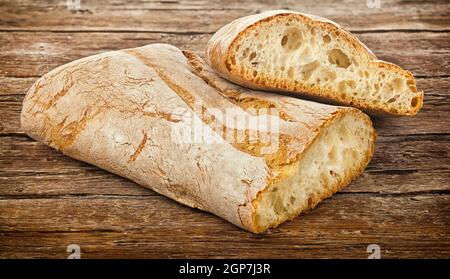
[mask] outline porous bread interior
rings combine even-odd
[[[302,158],[293,166],[292,173],[279,182],[272,185],[260,195],[259,200],[254,202],[255,208],[254,214],[257,230],[264,231],[298,215],[298,214],[315,206],[323,199],[333,194],[341,188],[345,186],[362,171],[368,162],[373,151],[373,129],[360,117],[356,117],[352,114],[344,114],[333,121],[316,139],[305,152]]]
[[[257,27],[251,28],[236,41],[235,48],[232,52],[231,65],[239,75],[244,76],[246,80],[272,87],[300,92],[304,91],[312,93],[317,96],[330,97],[343,103],[359,106],[365,108],[381,108],[395,114],[414,114],[421,108],[421,92],[418,93],[412,76],[404,70],[393,70],[390,66],[381,67],[367,56],[356,50],[354,45],[346,41],[346,39],[325,28],[321,28],[308,21],[299,20],[294,17],[276,17],[271,20],[259,22]]]

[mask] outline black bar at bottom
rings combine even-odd
[[[257,260],[0,260],[0,269],[4,275],[11,271],[13,275],[18,275],[24,272],[36,275],[46,274],[59,275],[64,279],[67,275],[76,276],[92,275],[92,271],[107,276],[122,276],[128,279],[133,275],[145,278],[159,278],[163,277],[172,278],[278,278],[282,275],[289,274],[289,278],[303,278],[312,274],[321,275],[329,274],[333,276],[340,275],[349,276],[354,275],[360,278],[389,275],[390,270],[395,269],[403,277],[409,275],[419,276],[424,274],[428,278],[434,274],[446,274],[449,269],[449,260],[443,260],[268,260],[261,259]]]

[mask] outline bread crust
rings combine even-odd
[[[300,12],[285,10],[274,10],[237,19],[223,27],[212,36],[207,45],[206,54],[206,60],[211,67],[220,75],[229,80],[246,87],[259,90],[267,90],[285,92],[290,92],[302,96],[306,96],[345,105],[355,106],[366,111],[378,114],[403,115],[416,115],[423,105],[423,92],[419,92],[416,87],[416,83],[411,72],[405,70],[394,64],[382,60],[378,60],[374,53],[364,44],[360,40],[338,24],[330,20],[318,16],[306,14]],[[325,29],[341,38],[353,46],[361,56],[365,57],[369,63],[377,67],[391,70],[407,78],[407,82],[413,93],[416,93],[417,101],[417,105],[410,110],[402,109],[389,109],[381,104],[370,104],[361,100],[354,100],[350,101],[342,98],[336,92],[315,86],[307,86],[300,84],[279,84],[273,77],[260,75],[256,78],[250,75],[241,75],[233,64],[233,60],[235,56],[235,47],[240,38],[244,38],[253,30],[257,28],[263,23],[281,17],[290,18],[294,18],[307,23],[318,26]]]
[[[154,44],[139,48],[105,53],[84,58],[60,67],[43,76],[29,90],[24,100],[21,115],[21,127],[30,137],[43,142],[71,157],[87,162],[124,177],[188,206],[210,212],[238,226],[254,233],[259,233],[268,228],[257,227],[254,214],[258,199],[269,186],[290,174],[285,167],[299,161],[302,155],[323,131],[325,127],[344,114],[351,114],[365,122],[368,128],[372,129],[371,120],[357,109],[331,106],[243,88],[220,78],[198,57],[188,51],[183,53],[172,45]],[[201,101],[205,108],[216,108],[223,111],[229,108],[238,109],[243,116],[249,114],[247,108],[265,107],[276,108],[280,113],[279,148],[272,153],[261,153],[261,146],[247,141],[238,144],[213,131],[210,119],[195,110],[195,101]],[[213,144],[190,142],[184,143],[174,142],[171,133],[174,128],[189,124],[179,110],[191,114],[203,130],[210,132],[217,142]],[[346,185],[360,173],[359,169],[351,173],[338,185],[333,185],[333,190],[315,198],[313,205]],[[371,148],[361,170],[367,165],[372,153]]]

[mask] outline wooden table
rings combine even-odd
[[[367,245],[374,244],[380,245],[382,258],[446,258],[450,257],[450,48],[450,1],[394,1],[380,0],[381,7],[368,7],[365,0],[332,1],[278,1],[274,4],[266,0],[249,3],[233,0],[110,1],[81,1],[81,7],[66,4],[77,1],[1,1],[0,8],[0,258],[66,258],[68,244],[79,244],[82,258],[184,258],[368,258]],[[19,118],[22,100],[28,88],[41,76],[53,68],[78,58],[106,51],[135,47],[158,42],[163,42],[202,52],[209,37],[224,24],[238,17],[274,8],[289,8],[323,16],[336,21],[354,33],[382,59],[396,63],[414,73],[419,87],[426,95],[423,110],[415,117],[391,118],[373,118],[379,134],[375,156],[363,175],[344,190],[322,203],[313,211],[262,235],[253,235],[209,214],[183,206],[129,181],[87,164],[68,158],[50,148],[27,137],[20,129]]]

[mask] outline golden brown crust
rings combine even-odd
[[[396,65],[385,61],[377,60],[376,56],[357,38],[339,25],[329,20],[316,16],[285,10],[276,10],[254,15],[240,18],[225,26],[212,36],[208,43],[206,53],[206,59],[210,66],[226,79],[247,87],[260,90],[285,91],[304,96],[320,97],[341,104],[353,106],[372,112],[385,114],[400,115],[415,115],[421,109],[423,102],[423,92],[417,92],[416,83],[412,74]],[[300,83],[280,83],[276,77],[266,76],[261,73],[256,77],[239,73],[234,61],[236,46],[240,38],[244,38],[251,32],[265,22],[281,17],[294,18],[321,27],[341,38],[354,47],[358,52],[358,54],[366,58],[369,63],[377,67],[391,70],[407,78],[407,83],[416,95],[416,101],[417,105],[412,107],[411,109],[389,108],[381,104],[375,104],[367,102],[362,99],[357,99],[349,100],[345,98],[341,98],[339,93],[316,86],[307,86]]]

